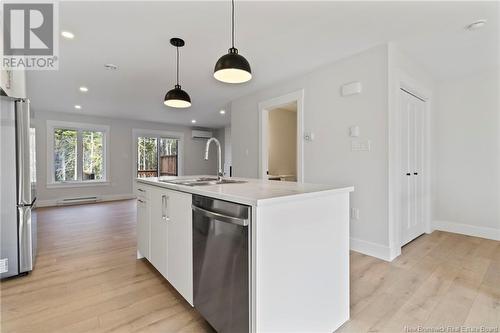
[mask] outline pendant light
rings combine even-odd
[[[238,54],[238,50],[234,46],[234,0],[232,0],[232,47],[228,50],[228,54],[222,56],[217,62],[214,69],[214,78],[222,82],[229,83],[243,83],[249,81],[252,77],[250,65],[248,61],[242,56]]]
[[[177,55],[177,83],[174,88],[166,93],[164,100],[164,104],[170,107],[177,108],[186,108],[191,106],[191,101],[190,97],[187,92],[181,89],[181,85],[179,85],[179,48],[185,45],[184,39],[176,38],[172,38],[170,41],[171,44],[176,47]]]

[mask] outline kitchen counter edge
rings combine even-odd
[[[224,193],[221,189],[228,186],[232,186],[235,184],[208,185],[202,186],[188,186],[163,182],[155,178],[136,178],[136,181],[148,185],[160,187],[172,190],[204,196],[227,201],[234,202],[251,206],[261,206],[283,202],[299,200],[305,198],[311,198],[354,191],[354,186],[337,187],[315,184],[309,184],[312,186],[323,186],[323,188],[317,190],[291,194],[287,195],[279,195],[267,198],[254,198],[250,196],[244,196],[228,193]],[[270,183],[272,181],[267,181],[258,179],[232,178],[233,179],[248,181],[249,183],[262,182]],[[237,184],[241,186],[245,184]]]

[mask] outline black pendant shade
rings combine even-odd
[[[217,62],[214,69],[214,78],[222,82],[229,83],[243,83],[249,81],[252,77],[250,65],[248,61],[242,56],[238,54],[238,50],[234,46],[234,0],[232,0],[232,47],[228,50],[228,54],[223,55]]]
[[[174,89],[169,90],[166,94],[164,100],[164,104],[170,107],[179,108],[186,108],[191,106],[191,100],[189,94],[185,91],[181,89],[181,85],[179,83],[179,48],[185,45],[184,41],[179,38],[172,38],[170,41],[171,44],[176,47],[177,51],[177,83],[174,87]]]
[[[191,101],[190,97],[186,91],[182,90],[180,85],[175,85],[175,88],[168,91],[165,96],[164,100],[164,104],[171,107],[180,108],[186,108],[191,106]]]
[[[233,47],[229,49],[228,54],[222,56],[217,62],[214,69],[214,76],[217,80],[228,83],[241,83],[249,81],[252,77],[250,65],[248,61],[242,56],[238,54],[238,50]]]

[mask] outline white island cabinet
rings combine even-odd
[[[193,302],[192,279],[192,240],[191,217],[191,195],[177,191],[141,184],[136,185],[136,194],[138,198],[137,213],[137,234],[138,254],[139,258],[145,257],[192,306]]]
[[[165,177],[160,180],[156,178],[137,179],[135,186],[138,200],[138,257],[146,257],[153,265],[179,292],[193,306],[193,222],[191,207],[193,194],[249,206],[251,211],[249,225],[249,332],[333,332],[349,319],[349,194],[354,187],[309,184],[249,179],[241,179],[243,183],[195,186],[168,183],[163,181],[179,180],[181,177]]]

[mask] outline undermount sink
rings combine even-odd
[[[246,181],[226,179],[217,180],[217,178],[204,177],[201,177],[197,178],[188,179],[166,180],[159,180],[162,182],[179,185],[192,186],[201,186],[212,185],[229,184],[246,183]]]

